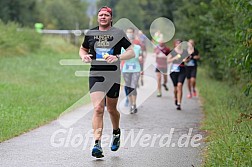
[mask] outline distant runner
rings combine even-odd
[[[196,87],[195,89],[196,85],[196,81],[197,69],[197,62],[200,58],[199,51],[195,48],[195,44],[194,40],[190,39],[188,42],[194,47],[194,51],[191,55],[191,58],[189,62],[187,63],[186,64],[186,70],[187,84],[189,92],[190,93],[186,96],[189,98],[192,98],[192,96],[197,96]]]

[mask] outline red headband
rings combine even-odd
[[[111,17],[112,15],[112,9],[106,6],[101,7],[98,11],[98,13],[101,11],[105,11],[109,13],[110,13]]]

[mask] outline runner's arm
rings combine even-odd
[[[198,60],[200,59],[200,55],[198,55],[200,54],[196,55],[192,58]]]
[[[170,52],[167,57],[167,61],[168,63],[172,63],[174,61],[178,59],[178,57],[176,56],[172,56]]]
[[[88,53],[88,49],[83,47],[84,46],[81,46],[79,51],[79,55],[83,62],[84,61],[86,63],[88,63],[92,61],[91,57],[92,55]]]
[[[135,57],[135,52],[134,54],[133,46],[132,45],[128,47],[124,53],[120,54],[119,58],[121,59],[119,60],[127,60]]]

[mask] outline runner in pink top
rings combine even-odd
[[[158,90],[157,97],[161,97],[162,96],[161,85],[162,75],[163,77],[163,83],[162,85],[166,91],[168,91],[167,82],[167,70],[168,66],[167,61],[167,56],[170,52],[170,50],[161,40],[157,46],[154,51],[155,52],[156,60],[156,69],[155,71],[157,74]]]

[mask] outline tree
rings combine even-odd
[[[118,1],[116,8],[115,6],[115,11],[117,14],[117,16],[113,19],[116,20],[116,21],[122,18],[126,18],[128,19],[139,28],[143,28],[142,24],[143,22],[142,16],[141,18],[143,12],[139,5],[137,1],[130,1],[120,0],[122,1]]]
[[[36,5],[36,1],[34,0],[21,0],[23,1],[15,0],[1,0],[0,3],[0,18],[6,23],[9,21],[13,21],[17,22],[22,25],[31,26],[33,25],[34,19],[33,15],[36,15],[36,9],[35,11]]]
[[[198,42],[203,58],[205,57],[205,67],[209,68],[208,72],[211,76],[217,79],[234,84],[242,83],[243,85],[247,85],[245,92],[248,93],[252,86],[252,57],[251,59],[252,51],[251,43],[252,33],[252,6],[248,1],[236,0],[190,0],[192,1],[181,0],[181,3],[174,13],[174,17],[177,33],[177,35],[184,39],[194,38]]]
[[[78,0],[68,1],[56,0],[50,1],[52,0],[46,0],[42,1],[37,4],[37,8],[39,12],[39,17],[36,19],[41,22],[45,25],[45,28],[52,29],[75,29],[76,27],[76,23],[80,24],[80,28],[88,28],[88,18],[85,11],[86,11],[86,3]]]

